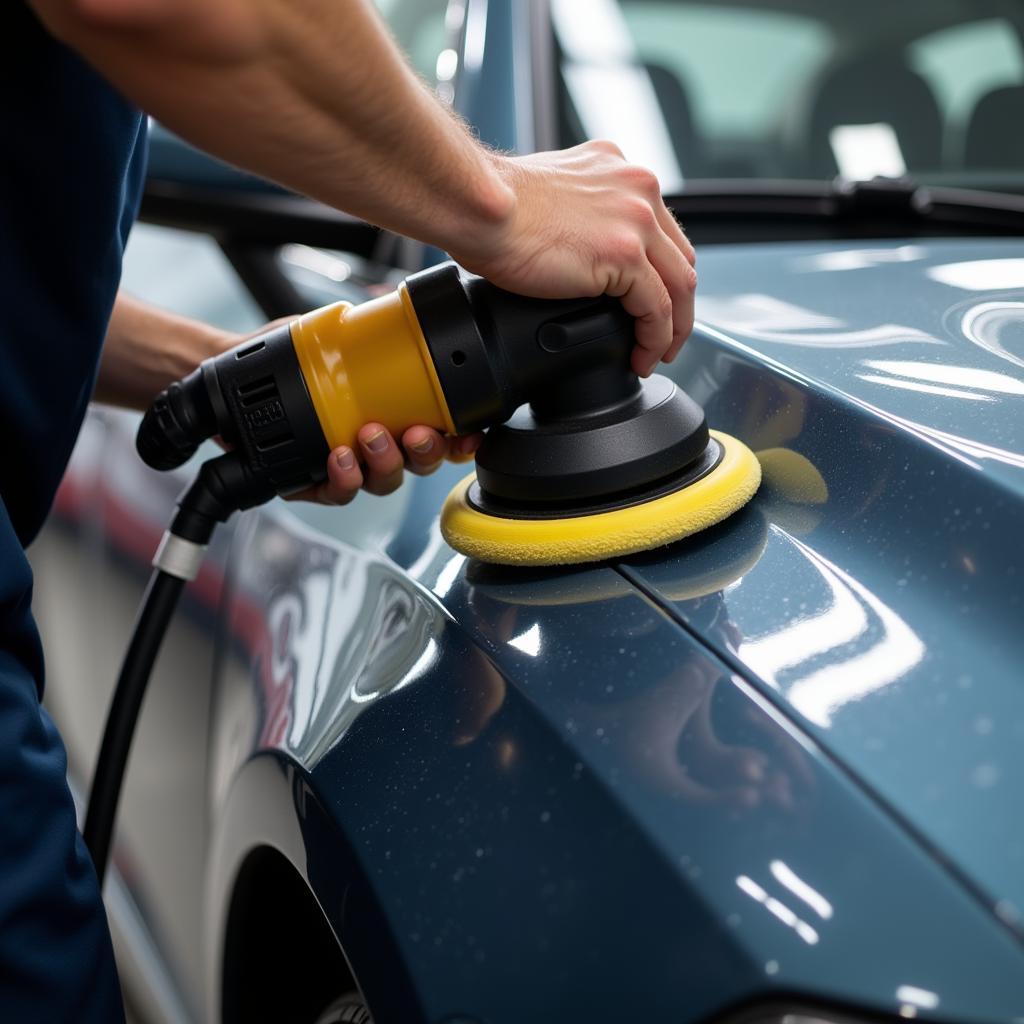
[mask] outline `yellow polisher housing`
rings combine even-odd
[[[720,432],[709,432],[723,447],[723,458],[711,472],[686,487],[643,503],[602,513],[547,519],[515,519],[486,514],[469,503],[466,495],[475,477],[471,473],[450,492],[441,514],[441,530],[446,541],[459,552],[491,564],[543,566],[593,562],[659,547],[713,526],[742,508],[756,493],[762,476],[759,461],[743,442]]]

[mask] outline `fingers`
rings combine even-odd
[[[684,310],[677,316],[674,307],[674,320],[677,333],[672,345],[664,358],[665,363],[671,363],[676,357],[692,330],[694,298],[697,283],[696,264],[696,251],[686,236],[671,210],[662,203],[658,213],[659,225],[671,242],[682,255],[688,265],[683,272],[688,288],[684,297]],[[677,298],[673,295],[674,305]]]
[[[374,495],[384,495],[394,492],[401,484],[405,468],[418,475],[428,475],[436,470],[443,460],[457,462],[470,460],[484,437],[480,433],[458,437],[447,437],[426,426],[411,427],[403,434],[401,448],[396,442],[392,434],[379,424],[369,422],[358,432],[356,451],[347,446],[341,446],[332,451],[327,461],[327,478],[322,483],[289,496],[295,500],[306,500],[329,505],[347,505],[362,489]]]
[[[436,470],[444,459],[457,463],[467,461],[473,457],[483,438],[482,433],[447,438],[429,427],[417,426],[406,431],[402,438],[402,445],[407,455],[406,464],[409,470],[420,475],[428,475]]]
[[[357,437],[365,467],[363,488],[368,492],[375,495],[385,495],[391,493],[399,487],[402,481],[404,462],[403,455],[391,434],[379,423],[367,423],[359,430]]]
[[[632,368],[640,377],[647,377],[673,344],[672,298],[659,273],[645,256],[623,281],[623,287],[609,289],[610,294],[619,296],[626,311],[636,318],[636,344],[631,357]]]
[[[414,426],[403,433],[401,443],[406,455],[406,464],[411,471],[420,475],[428,475],[438,468],[446,455],[448,444],[447,440],[437,431],[425,426]]]
[[[467,462],[473,458],[483,439],[483,433],[473,434],[450,438],[448,457],[449,461],[456,463]]]
[[[656,239],[650,250],[651,264],[662,279],[671,300],[672,332],[671,344],[661,357],[667,363],[671,363],[692,331],[694,315],[694,298],[696,283],[696,272],[683,253],[665,234]]]
[[[362,488],[375,495],[384,495],[396,490],[402,481],[404,462],[402,454],[390,433],[380,424],[370,423],[361,428],[357,436],[358,452],[347,446],[339,446],[328,455],[326,480],[314,487],[293,496],[297,499],[332,505],[347,505]]]
[[[327,463],[327,479],[313,489],[312,493],[304,492],[296,497],[315,501],[322,504],[337,505],[345,505],[352,501],[363,485],[364,481],[363,473],[355,454],[352,449],[346,446],[341,446],[330,453]]]
[[[696,257],[692,246],[664,203],[654,176],[640,168],[630,168],[637,192],[622,205],[628,221],[628,229],[614,237],[608,256],[605,291],[620,298],[626,311],[636,318],[636,346],[631,357],[631,366],[641,376],[647,377],[661,360],[670,361],[674,359],[692,330],[694,311],[694,295],[697,279],[693,264]]]
[[[656,213],[659,225],[671,241],[675,244],[691,267],[696,267],[696,252],[692,244],[686,236],[671,210],[662,201],[656,209]]]
[[[620,294],[624,308],[636,318],[636,346],[630,360],[634,371],[642,377],[649,376],[660,361],[671,362],[677,355],[692,330],[694,315],[694,297],[697,280],[696,273],[686,253],[659,225],[647,243],[643,258],[635,262],[631,275],[626,278],[626,287],[618,291],[610,290],[610,294]]]

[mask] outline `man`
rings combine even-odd
[[[431,96],[404,63],[368,0],[9,0],[1,14],[4,152],[0,165],[0,419],[4,448],[0,460],[0,959],[0,1021],[118,1021],[122,1013],[109,938],[94,873],[75,826],[61,743],[39,703],[43,676],[38,637],[30,615],[31,577],[23,549],[41,528],[91,395],[141,408],[163,386],[236,339],[116,296],[123,245],[137,205],[144,154],[140,108],[218,156],[348,212],[445,250],[469,269],[515,291],[552,298],[611,293],[638,319],[633,366],[642,375],[676,354],[692,327],[694,252],[662,202],[651,173],[627,163],[613,144],[596,142],[569,151],[516,158],[487,151]],[[342,448],[330,454],[327,480],[310,498],[340,504],[362,487],[381,494],[398,486],[405,456],[413,471],[430,471],[445,454],[467,454],[477,440],[445,438],[427,427],[412,427],[398,443],[381,426],[368,423],[360,433],[358,453]]]

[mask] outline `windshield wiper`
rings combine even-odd
[[[1002,193],[921,185],[908,178],[850,182],[839,179],[833,182],[749,180],[709,181],[699,180],[688,183],[685,191],[665,199],[694,240],[707,242],[941,236],[1024,236],[1024,197]]]

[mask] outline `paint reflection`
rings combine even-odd
[[[543,680],[556,680],[566,715],[560,725],[584,756],[612,762],[617,780],[660,798],[735,814],[768,806],[792,813],[804,804],[810,788],[809,768],[801,754],[757,704],[736,700],[735,681],[719,662],[700,649],[681,644],[669,660],[658,655],[668,625],[643,602],[627,578],[630,568],[548,572],[544,570],[503,569],[471,562],[466,574],[473,617],[498,652],[513,648],[528,682],[535,652],[544,652]],[[728,614],[724,594],[759,558],[767,534],[763,516],[753,513],[736,517],[738,545],[718,548],[718,557],[673,561],[671,579],[661,576],[659,586],[676,598],[694,601],[700,635],[726,647],[737,647],[742,637]],[[580,622],[601,624],[590,640],[588,660],[560,666],[559,628],[575,636]]]
[[[920,392],[970,400],[995,401],[999,395],[1024,396],[1024,382],[1007,374],[966,366],[897,360],[866,360],[861,364],[875,373],[859,375],[862,380]]]
[[[963,314],[960,325],[963,335],[975,345],[1019,367],[1024,367],[1024,322],[1024,302],[1014,301],[994,301],[971,305]],[[1013,351],[1011,346],[1015,346],[1018,351]]]
[[[709,335],[722,338],[735,348],[735,340],[719,334],[721,330],[737,333],[764,342],[818,348],[862,348],[895,345],[905,343],[943,344],[939,339],[920,329],[901,324],[885,323],[866,328],[852,328],[844,321],[771,296],[757,293],[746,293],[728,297],[708,296],[699,299],[697,314],[702,330]]]
[[[998,258],[986,260],[975,260],[937,265],[926,269],[925,274],[935,281],[961,289],[973,291],[994,291],[1024,287],[1024,258]]]
[[[844,250],[832,250],[792,260],[792,270],[815,272],[840,272],[873,268],[895,263],[908,263],[920,261],[927,257],[927,251],[924,247],[915,245],[904,245],[895,247],[875,249],[859,248]]]
[[[312,765],[336,743],[367,708],[430,673],[441,654],[437,639],[444,626],[442,612],[387,562],[335,543],[311,530],[303,530],[292,520],[284,529],[270,513],[261,515],[250,542],[261,556],[240,563],[229,627],[257,676],[261,703],[259,728],[254,738],[257,747],[282,746]]]
[[[779,921],[786,926],[793,929],[800,938],[809,945],[816,945],[819,941],[819,935],[816,929],[802,919],[784,902],[771,895],[761,886],[747,875],[739,875],[736,880],[737,887],[748,896],[760,904]]]
[[[833,716],[845,706],[883,688],[902,678],[925,657],[925,645],[908,624],[866,587],[798,539],[787,537],[824,586],[828,595],[819,610],[766,635],[745,640],[739,647],[740,656],[767,682],[783,691],[792,705],[808,719],[823,728],[831,726]]]

